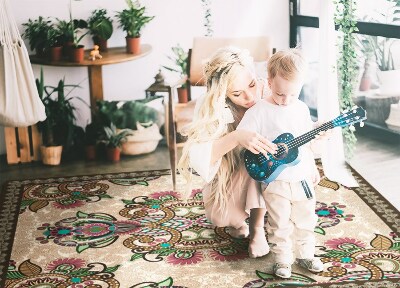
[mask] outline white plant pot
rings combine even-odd
[[[396,69],[398,70],[381,71],[377,71],[379,80],[380,82],[380,94],[383,95],[400,96],[400,69]]]
[[[127,137],[127,141],[124,143],[122,145],[121,153],[125,155],[136,155],[149,153],[155,150],[159,142],[163,138],[159,131],[158,125],[154,124],[149,127],[145,128],[138,123],[137,124],[138,130],[132,130],[130,131],[132,135]]]
[[[388,119],[385,121],[388,126],[388,128],[400,132],[400,104],[398,103],[396,104],[391,104],[390,111],[390,113]]]

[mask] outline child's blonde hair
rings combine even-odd
[[[187,127],[183,133],[188,139],[184,146],[178,166],[179,171],[186,179],[188,183],[188,192],[190,191],[191,179],[191,172],[189,160],[189,152],[193,144],[215,140],[220,138],[230,132],[234,131],[240,119],[239,113],[236,106],[227,97],[230,88],[238,73],[246,69],[253,73],[253,59],[249,54],[247,50],[243,50],[233,47],[226,47],[218,50],[204,66],[204,76],[207,86],[207,90],[204,101],[199,108],[197,118]],[[240,163],[239,148],[235,148],[223,156],[221,164],[211,184],[211,196],[208,204],[214,205],[222,211],[225,211],[226,204],[231,194],[232,187],[230,187],[232,175]],[[235,121],[234,123],[227,123],[225,110],[227,106],[231,110]]]
[[[268,78],[272,79],[278,76],[290,81],[300,79],[304,79],[307,68],[307,64],[303,55],[300,49],[296,48],[291,48],[286,50],[277,52],[272,56],[268,62],[267,68],[268,72]]]

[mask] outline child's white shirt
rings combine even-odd
[[[285,106],[277,105],[269,103],[266,99],[260,99],[254,106],[247,110],[244,116],[236,129],[242,129],[257,132],[269,140],[272,141],[283,133],[290,133],[297,137],[313,129],[313,124],[308,107],[305,103],[297,99],[289,105]],[[294,166],[286,167],[278,176],[276,180],[291,182],[301,181],[305,179],[310,179],[313,175],[315,171],[315,164],[313,154],[309,146],[306,144],[299,148],[299,156],[300,162]]]

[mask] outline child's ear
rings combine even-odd
[[[268,86],[271,90],[271,79],[270,78],[266,79],[268,80]]]

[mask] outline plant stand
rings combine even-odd
[[[28,127],[5,127],[4,130],[6,146],[7,160],[7,164],[13,164],[31,162],[40,160],[40,147],[42,143],[41,133],[39,133],[37,126],[33,125]]]

